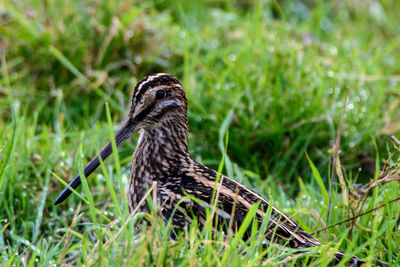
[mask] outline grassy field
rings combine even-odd
[[[392,266],[400,265],[399,201],[391,201],[399,197],[399,145],[391,136],[400,137],[400,26],[400,2],[395,0],[345,1],[280,1],[274,0],[208,1],[106,1],[1,0],[0,8],[0,265],[9,266],[59,265],[65,263],[76,265],[181,265],[185,266],[302,265],[327,266],[338,248],[371,264],[375,258],[385,261]],[[126,214],[123,188],[128,183],[129,165],[137,137],[120,149],[118,165],[110,159],[78,189],[84,199],[74,195],[64,204],[56,207],[52,204],[64,186],[59,180],[69,181],[102,146],[127,115],[133,86],[142,77],[155,72],[168,72],[179,78],[186,90],[189,102],[189,149],[196,160],[217,170],[224,152],[224,135],[229,131],[229,140],[223,172],[264,196],[327,246],[297,254],[273,245],[263,250],[261,234],[264,224],[254,228],[254,235],[245,243],[239,235],[211,234],[210,229],[199,230],[194,223],[174,241],[169,238],[170,225],[156,215],[156,206],[151,214]],[[339,159],[335,160],[338,172],[331,184],[332,157],[338,132],[340,137]],[[323,228],[380,206],[376,211],[318,232]],[[151,225],[139,231],[133,226],[141,217],[146,217]],[[339,130],[344,104],[346,103],[341,134]]]

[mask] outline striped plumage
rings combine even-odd
[[[176,228],[182,228],[191,221],[192,215],[196,216],[200,227],[205,221],[205,210],[211,206],[213,190],[216,185],[215,180],[218,173],[196,162],[191,156],[187,147],[188,126],[187,113],[187,99],[183,88],[179,81],[170,75],[166,74],[156,74],[146,77],[138,82],[133,93],[131,107],[128,118],[116,135],[117,146],[121,144],[135,131],[140,130],[140,136],[132,159],[128,197],[129,207],[131,211],[135,208],[151,186],[156,181],[157,201],[160,205],[162,214],[166,219],[170,218],[178,202],[184,198],[172,219]],[[252,204],[259,203],[259,208],[256,214],[256,219],[261,223],[270,204],[258,194],[239,183],[221,174],[220,181],[221,185],[218,198],[216,214],[220,222],[231,226],[233,231],[239,228],[247,212]],[[274,241],[288,245],[293,248],[303,248],[321,246],[320,242],[302,229],[294,222],[276,208],[272,207],[271,219],[265,237],[268,242],[274,235]],[[84,170],[86,177],[98,167],[99,163],[97,156],[88,163]],[[101,151],[100,155],[104,161],[111,153],[111,146],[109,142]],[[71,192],[67,187],[56,200],[56,204],[61,203]],[[69,184],[75,189],[80,183],[79,175]],[[353,256],[351,264],[357,266],[363,262]],[[185,197],[187,193],[201,201],[194,201]],[[338,251],[337,258],[341,258],[344,254]],[[139,208],[147,212],[146,204]]]

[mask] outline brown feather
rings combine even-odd
[[[154,109],[149,111],[139,124],[141,129],[140,136],[132,161],[129,191],[128,195],[130,209],[133,210],[155,180],[157,184],[157,203],[162,203],[161,212],[165,219],[171,219],[177,228],[182,228],[191,222],[190,216],[196,216],[199,224],[204,224],[206,220],[205,210],[212,205],[212,199],[217,173],[213,170],[194,161],[189,152],[187,146],[188,129],[187,124],[187,102],[184,90],[178,80],[166,74],[158,74],[145,78],[139,82],[134,91],[132,101],[131,116],[136,116],[146,109],[146,105],[150,105]],[[239,228],[247,212],[253,204],[260,203],[256,216],[259,223],[264,219],[270,203],[255,192],[228,177],[221,175],[222,184],[219,193],[216,216],[221,224],[230,225],[234,232]],[[302,229],[294,222],[273,206],[265,238],[269,240],[274,236],[276,242],[288,245],[293,248],[303,248],[321,246],[320,242]],[[168,97],[163,101],[172,105],[165,104],[161,113],[155,113],[156,105],[162,106],[162,104],[152,102],[150,90],[160,89],[166,90]],[[198,202],[189,199],[183,202],[173,216],[173,211],[180,200],[184,198],[186,193],[202,201]],[[363,262],[353,256],[353,262],[357,265]],[[246,237],[250,236],[250,228],[247,232]],[[339,259],[344,253],[338,252]],[[141,209],[147,211],[145,204]]]

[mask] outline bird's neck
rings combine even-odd
[[[154,172],[158,175],[163,171],[172,171],[169,169],[177,167],[175,166],[169,166],[177,162],[187,161],[191,159],[188,151],[187,144],[188,130],[186,114],[173,113],[166,116],[164,116],[156,125],[149,129],[143,129],[141,130],[133,161],[140,166],[144,166],[150,171]],[[141,172],[136,175],[142,176]]]
[[[193,161],[188,151],[187,142],[188,131],[186,114],[182,113],[175,116],[164,116],[157,125],[149,129],[141,129],[140,136],[133,157],[131,168],[131,173],[129,191],[128,195],[131,199],[130,203],[130,210],[133,210],[151,186],[153,182],[162,183],[167,183],[170,178],[176,177],[180,177],[179,173],[181,169],[191,165]]]
[[[141,131],[139,143],[146,143],[155,148],[155,149],[161,149],[153,152],[158,153],[166,152],[168,154],[179,154],[187,152],[187,142],[188,132],[187,119],[186,115],[173,113],[169,115],[164,116],[156,125],[149,129],[146,129]]]

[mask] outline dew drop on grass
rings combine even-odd
[[[348,105],[348,109],[351,110],[355,109],[354,108],[354,104],[353,103],[349,103]]]
[[[128,185],[129,181],[128,175],[125,173],[123,174],[122,175],[122,181],[124,185]]]
[[[186,32],[185,31],[181,31],[179,34],[179,36],[182,40],[183,39],[186,37]]]
[[[142,58],[139,56],[135,56],[134,59],[135,64],[140,64],[142,62]]]
[[[333,93],[333,89],[332,88],[328,88],[327,92],[328,94],[332,94]]]
[[[349,145],[349,147],[353,148],[355,145],[355,143],[354,142],[350,142]]]
[[[19,101],[15,101],[13,104],[14,108],[14,110],[18,111],[20,107],[20,102]]]
[[[332,71],[328,71],[328,75],[329,77],[333,77],[334,76],[334,72]]]
[[[229,57],[230,62],[231,61],[235,61],[236,59],[236,55],[234,54],[230,54]]]
[[[360,173],[362,171],[362,167],[359,167],[358,170]]]
[[[360,95],[362,99],[363,101],[364,99],[364,101],[368,99],[368,94],[366,90],[362,89],[361,91],[360,89]]]
[[[102,181],[105,181],[105,177],[101,174],[98,174],[97,177],[99,179]]]

